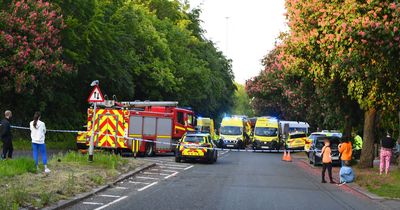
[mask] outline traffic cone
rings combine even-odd
[[[287,157],[286,149],[285,151],[284,149],[283,158],[282,156],[282,161],[286,161]]]
[[[290,153],[290,149],[287,154],[286,159],[287,162],[291,162],[292,160]]]

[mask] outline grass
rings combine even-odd
[[[396,166],[391,166],[391,170],[389,175],[379,175],[379,168],[365,169],[360,169],[355,166],[356,179],[356,183],[365,188],[369,191],[373,193],[383,197],[394,198],[400,198],[400,169]]]
[[[22,208],[33,209],[42,208],[62,199],[67,199],[73,195],[88,191],[95,187],[109,182],[113,180],[121,174],[132,170],[142,163],[140,160],[126,159],[104,152],[94,154],[94,162],[88,162],[88,155],[83,155],[76,152],[68,152],[70,153],[56,155],[49,161],[48,165],[52,172],[48,174],[36,171],[33,160],[26,158],[22,158],[4,161],[0,162],[0,188],[2,188],[2,193],[0,193],[0,209],[18,209]]]
[[[76,141],[73,139],[63,139],[65,140],[60,140],[56,141],[46,140],[46,149],[61,150],[75,150],[76,148]],[[13,144],[14,150],[32,150],[32,144],[30,140],[24,139],[18,138],[20,139],[15,139],[13,140]]]
[[[33,159],[27,158],[20,158],[16,159],[4,160],[0,162],[0,177],[11,177],[29,172],[32,173],[36,172],[36,168]]]

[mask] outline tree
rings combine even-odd
[[[396,67],[399,61],[399,43],[400,37],[399,30],[399,4],[379,1],[371,1],[363,2],[352,0],[347,1],[334,1],[329,3],[316,1],[287,1],[289,25],[291,29],[292,42],[297,42],[297,51],[306,50],[304,54],[313,61],[314,55],[320,65],[329,64],[329,68],[315,68],[311,70],[311,74],[324,78],[338,78],[346,84],[348,95],[357,101],[361,108],[365,111],[364,136],[365,142],[360,163],[361,167],[372,167],[375,120],[377,111],[385,109],[394,109],[394,105],[399,103],[399,72]]]
[[[14,115],[18,118],[20,116],[31,116],[34,111],[45,107],[42,101],[52,95],[56,94],[51,87],[55,85],[54,80],[63,76],[67,73],[71,72],[72,68],[63,61],[62,57],[63,49],[60,42],[61,36],[60,32],[65,26],[62,17],[59,12],[50,2],[32,0],[14,1],[3,1],[0,13],[0,98],[1,106],[12,108],[19,111]]]

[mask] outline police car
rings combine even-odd
[[[216,146],[212,140],[211,134],[205,133],[186,133],[181,139],[178,144],[176,148],[175,157],[175,162],[180,162],[183,160],[196,160],[205,161],[209,163],[213,163],[216,162],[218,157],[217,150],[215,150]]]

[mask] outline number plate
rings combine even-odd
[[[234,145],[227,145],[227,147],[234,147]]]
[[[330,159],[335,160],[339,160],[339,157],[333,157]]]
[[[269,146],[261,146],[262,149],[269,149]]]
[[[188,152],[187,154],[191,156],[197,156],[200,155],[196,152]]]

